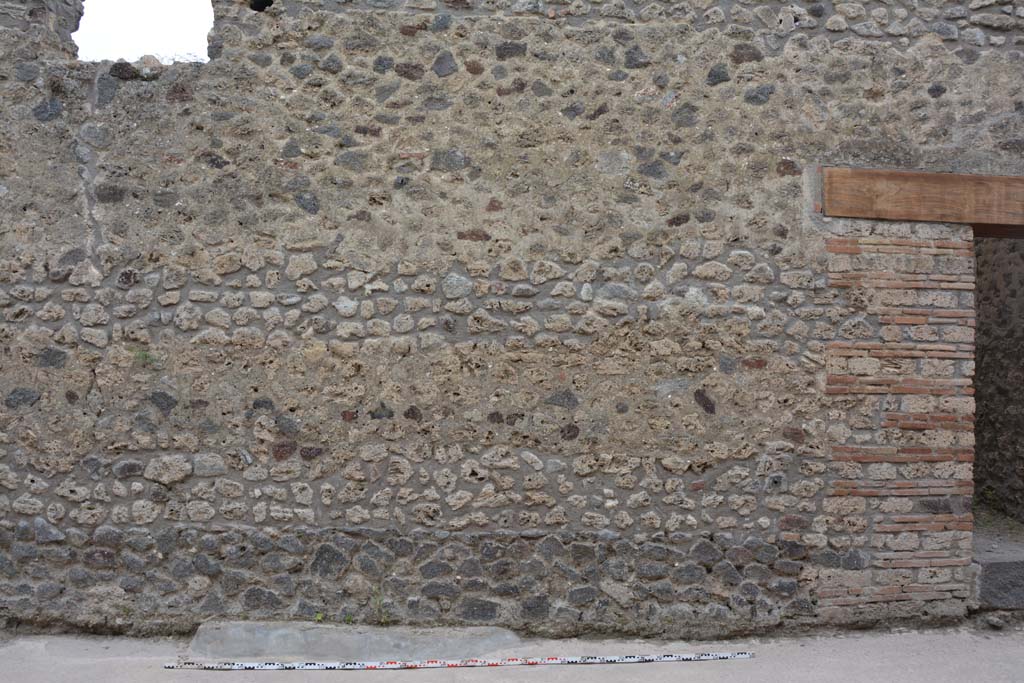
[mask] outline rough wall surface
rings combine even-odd
[[[73,62],[53,14],[0,33],[0,364],[0,613],[12,621],[134,631],[181,630],[214,616],[416,623],[495,623],[559,635],[588,631],[705,636],[776,626],[963,614],[970,598],[973,323],[973,256],[969,229],[820,219],[814,215],[814,167],[821,162],[1009,173],[1024,171],[1024,102],[1018,4],[687,4],[455,5],[418,11],[349,11],[341,2],[279,2],[265,12],[218,0],[210,64],[153,68]]]
[[[978,383],[977,460],[975,477],[979,501],[1024,522],[1024,398],[1020,389],[1024,380],[1021,350],[1024,343],[1024,312],[1020,303],[1023,268],[1022,246],[1017,240],[988,238],[977,240],[978,302]]]

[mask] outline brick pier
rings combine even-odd
[[[901,609],[929,612],[920,602],[941,600],[946,607],[970,596],[972,466],[974,458],[974,253],[969,227],[886,224],[853,221],[841,225],[855,232],[827,240],[829,285],[845,290],[852,314],[844,323],[842,339],[828,343],[826,393],[830,399],[830,469],[835,477],[822,507],[833,515],[826,520],[830,532],[848,535],[850,543],[864,542],[867,553],[863,566],[845,566],[822,578],[818,595],[823,612],[833,611],[838,618],[871,609],[901,610],[891,603],[908,602],[918,606]]]

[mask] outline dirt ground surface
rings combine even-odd
[[[582,676],[596,683],[615,681],[675,682],[760,681],[812,682],[893,680],[934,683],[946,681],[1019,681],[1024,679],[1024,629],[1018,624],[995,629],[977,625],[920,631],[860,632],[801,637],[747,639],[713,643],[661,642],[630,640],[523,640],[516,643],[493,638],[494,647],[477,647],[471,642],[453,643],[448,634],[460,639],[473,636],[453,631],[437,632],[439,647],[447,652],[463,649],[488,657],[519,656],[550,656],[753,651],[754,659],[692,663],[573,666],[522,668],[345,672],[316,671],[298,672],[217,672],[164,670],[163,665],[182,659],[201,658],[207,661],[220,659],[209,651],[210,641],[179,639],[143,639],[49,635],[4,635],[0,647],[4,680],[28,683],[56,681],[153,683],[179,681],[254,681],[270,683],[278,681],[357,679],[380,683],[400,680],[404,683],[528,681],[532,683],[575,682]],[[296,642],[276,624],[266,642]],[[238,653],[239,643],[224,642],[224,653]],[[422,647],[423,630],[411,635],[417,647]],[[279,659],[296,662],[305,658],[292,654]],[[272,653],[265,652],[258,659],[274,660]],[[393,629],[398,640],[402,639],[401,629]]]

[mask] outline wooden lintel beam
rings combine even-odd
[[[976,225],[1020,226],[1024,230],[1024,177],[933,173],[924,172],[830,167],[823,169],[823,211],[826,216],[928,222],[961,223]]]
[[[974,237],[989,237],[1019,239],[1024,239],[1024,226],[1018,225],[1013,225],[973,224],[973,233]]]

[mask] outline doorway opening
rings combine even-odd
[[[1024,239],[1004,237],[975,237],[977,318],[974,385],[976,406],[974,479],[974,558],[982,567],[980,598],[983,608],[1024,609]]]

